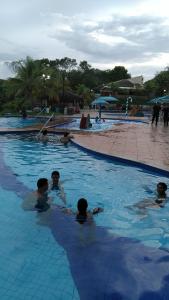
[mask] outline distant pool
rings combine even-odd
[[[148,172],[140,168],[135,168],[91,156],[71,145],[67,147],[54,143],[38,143],[33,136],[22,135],[8,135],[1,137],[0,146],[0,215],[1,223],[0,238],[1,242],[0,253],[0,298],[4,300],[8,299],[69,300],[119,300],[144,300],[151,299],[164,300],[168,294],[169,284],[169,227],[168,214],[169,202],[163,209],[150,209],[145,219],[125,208],[145,198],[153,197],[144,189],[145,184],[154,191],[157,182],[164,181],[169,185],[169,178]],[[24,194],[36,189],[36,182],[39,177],[46,177],[50,179],[50,174],[55,169],[59,170],[66,194],[67,206],[75,211],[77,200],[81,197],[87,198],[89,202],[89,209],[100,206],[104,208],[104,212],[95,217],[96,226],[81,226],[75,222],[75,217],[71,215],[65,215],[61,210],[54,208],[50,214],[45,213],[39,214],[34,211],[22,211],[22,204]],[[63,205],[56,190],[49,194],[57,204]]]
[[[92,127],[87,129],[83,129],[83,130],[87,131],[102,131],[107,130],[113,128],[111,127],[117,124],[127,123],[132,124],[143,124],[141,121],[137,122],[136,121],[122,120],[104,119],[103,118],[101,122],[96,123],[95,119],[91,118]],[[82,129],[80,129],[80,118],[74,118],[70,123],[62,124],[56,126],[54,127],[67,129],[78,130],[82,130]]]
[[[39,123],[40,123],[40,119],[36,118],[26,118],[24,119],[20,117],[0,117],[0,129],[1,127],[8,128],[20,128],[25,127]]]

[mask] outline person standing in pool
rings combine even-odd
[[[60,142],[65,145],[67,145],[71,140],[71,138],[73,138],[72,134],[71,136],[69,132],[65,132],[63,137],[60,138]]]
[[[51,207],[50,206],[48,202],[49,198],[48,197],[47,190],[48,192],[48,180],[45,178],[40,178],[37,182],[37,186],[38,188],[36,192],[37,199],[36,201],[35,208],[40,212],[42,212],[47,210]]]
[[[48,210],[50,207],[48,194],[48,180],[45,178],[39,178],[37,182],[37,190],[29,194],[24,200],[22,204],[22,208],[25,210],[37,210],[40,212]]]
[[[53,191],[55,190],[59,192],[59,196],[61,200],[62,200],[65,205],[66,203],[66,196],[64,190],[64,189],[60,181],[60,173],[57,171],[53,171],[51,175],[50,190]]]

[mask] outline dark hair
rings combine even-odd
[[[48,179],[44,178],[40,178],[39,180],[38,178],[37,185],[38,189],[43,187],[48,184]]]
[[[65,132],[64,135],[64,137],[67,137],[69,134],[69,132]]]
[[[48,133],[46,129],[42,131],[43,136],[44,135],[48,135],[46,134]]]
[[[82,198],[80,199],[79,199],[77,204],[78,212],[76,216],[76,221],[81,224],[84,224],[82,223],[86,222],[87,218],[87,210],[88,204],[86,199]]]
[[[86,210],[87,212],[88,203],[86,199],[82,198],[78,200],[77,206],[79,213],[79,214],[84,215],[86,215],[87,214]]]
[[[56,175],[60,177],[60,173],[58,171],[54,171],[51,173],[51,177],[53,177],[53,175]]]
[[[159,182],[157,185],[157,186],[161,185],[163,188],[165,192],[167,189],[167,185],[163,182]]]

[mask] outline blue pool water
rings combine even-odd
[[[142,170],[93,157],[83,152],[71,145],[67,147],[49,142],[45,144],[36,142],[31,136],[8,136],[1,137],[0,189],[0,217],[1,221],[0,238],[1,242],[0,253],[0,299],[7,299],[75,299],[94,300],[111,299],[116,300],[120,299],[129,300],[165,299],[168,292],[169,244],[169,236],[168,203],[164,209],[150,209],[146,217],[142,218],[139,214],[132,212],[126,207],[146,198],[153,197],[145,189],[146,184],[154,191],[157,182],[163,181],[169,184],[169,179],[164,177],[149,173]],[[90,209],[99,206],[104,207],[104,212],[95,217],[96,227],[88,228],[75,223],[73,216],[63,214],[59,209],[54,209],[51,215],[38,214],[34,211],[23,211],[22,204],[24,196],[36,188],[36,182],[39,177],[50,177],[51,172],[55,169],[59,170],[66,194],[67,206],[75,211],[77,200],[81,197],[88,198]],[[62,204],[57,193],[51,192],[55,203]]]
[[[142,124],[142,122],[137,122],[125,120],[119,120],[105,119],[105,121],[100,123],[99,122],[97,123],[96,124],[95,119],[91,119],[92,127],[87,129],[83,129],[86,131],[99,131],[111,129],[113,125],[125,123],[134,124],[138,123],[136,124]],[[80,118],[74,118],[70,123],[58,125],[55,127],[60,128],[78,130],[80,130]]]
[[[32,125],[39,123],[40,123],[40,120],[36,118],[28,118],[24,119],[20,117],[0,117],[0,127],[9,128],[20,128]]]

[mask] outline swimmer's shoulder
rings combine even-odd
[[[32,192],[27,195],[26,196],[23,201],[22,204],[22,208],[25,210],[30,210],[34,209],[35,206],[37,202],[37,198],[38,196],[36,191],[34,191]]]

